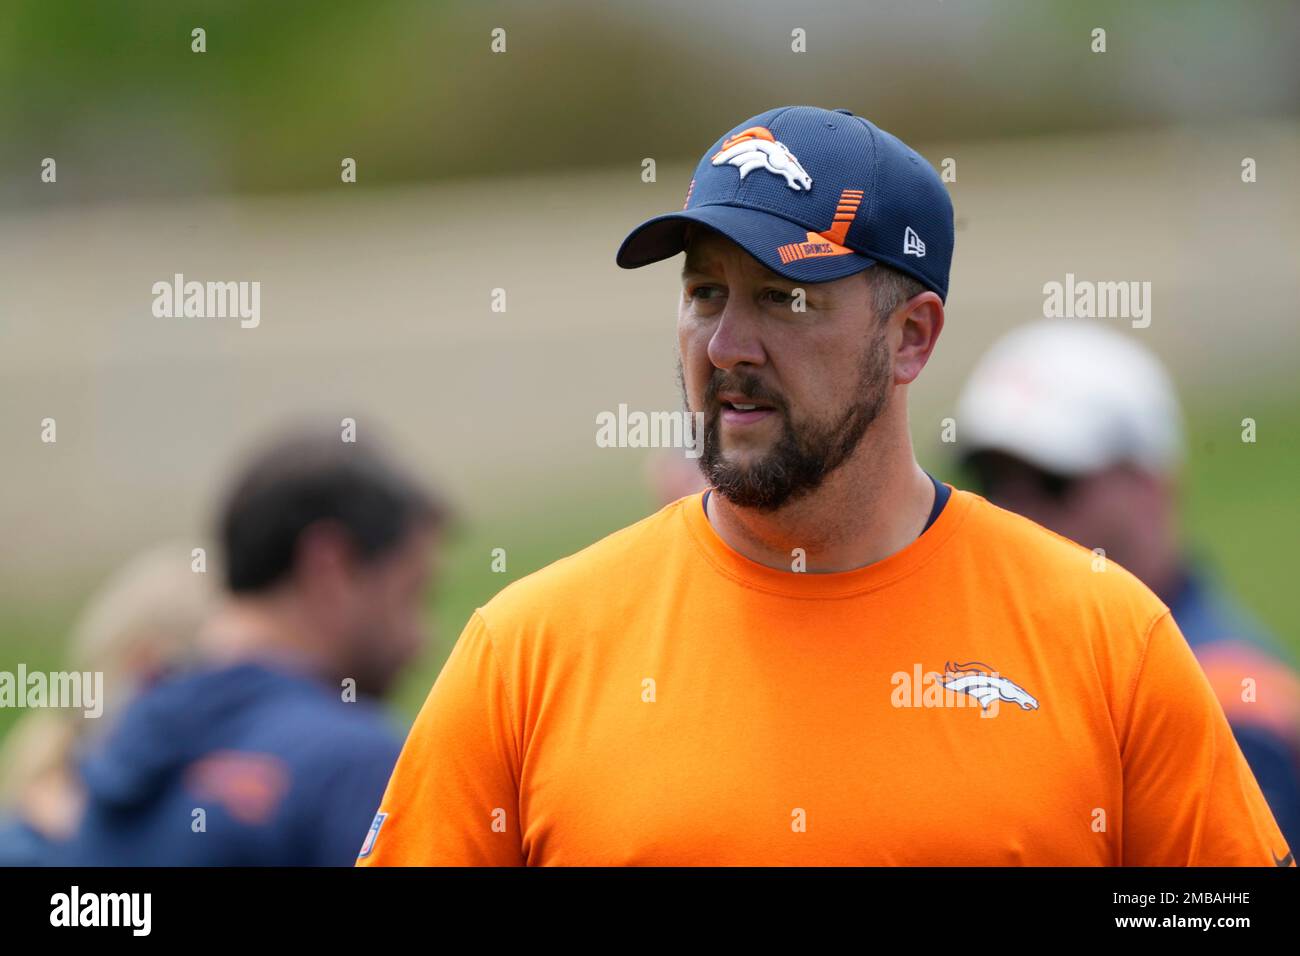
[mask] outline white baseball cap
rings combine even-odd
[[[981,451],[1000,451],[1056,474],[1074,477],[1125,462],[1160,475],[1172,471],[1182,459],[1183,430],[1181,413],[1171,379],[1154,355],[1128,335],[1096,322],[1080,319],[1044,319],[1018,327],[999,340],[978,362],[959,399],[956,418],[958,446],[965,456]]]

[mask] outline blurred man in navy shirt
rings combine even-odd
[[[203,629],[200,640],[203,663],[195,670],[157,685],[136,699],[108,740],[81,764],[88,803],[77,834],[46,862],[64,865],[352,865],[403,741],[371,699],[382,695],[422,646],[421,603],[444,515],[439,504],[380,454],[363,445],[344,442],[334,433],[283,436],[252,459],[226,496],[218,523],[228,600]]]
[[[1140,578],[1164,601],[1207,676],[1281,830],[1293,847],[1300,839],[1300,682],[1290,655],[1232,601],[1204,564],[1189,557],[1180,538],[1176,480],[1183,446],[1181,414],[1173,386],[1161,364],[1131,334],[1081,319],[1052,319],[1021,326],[1000,340],[977,364],[960,399],[956,418],[959,447],[982,493],[994,503],[1021,514],[1113,560]]]

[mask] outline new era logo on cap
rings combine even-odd
[[[915,231],[910,226],[906,228],[904,235],[904,254],[920,257],[924,257],[926,253],[926,249],[925,245]]]
[[[953,213],[950,199],[935,169],[906,144],[849,111],[798,106],[777,108],[748,119],[720,138],[699,161],[682,210],[648,219],[630,233],[618,251],[617,260],[621,267],[634,268],[671,257],[683,250],[687,223],[697,222],[726,235],[774,272],[795,281],[824,282],[850,275],[881,262],[908,274],[946,299],[953,242]]]

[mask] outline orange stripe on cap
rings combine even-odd
[[[848,230],[857,213],[861,201],[862,191],[845,189],[841,194],[831,228],[819,234],[836,245],[842,247],[846,239]]]
[[[806,241],[786,244],[778,247],[776,251],[783,265],[798,260],[852,254],[853,250],[844,246],[848,230],[859,209],[863,191],[856,189],[844,189],[841,194],[831,228],[821,233],[807,232]]]
[[[784,265],[796,260],[851,254],[852,250],[830,240],[823,234],[808,232],[807,241],[788,244],[778,247],[777,251]]]

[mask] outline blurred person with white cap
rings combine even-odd
[[[1283,832],[1292,846],[1300,835],[1300,681],[1287,654],[1224,591],[1203,563],[1192,558],[1181,533],[1178,480],[1184,445],[1182,415],[1171,379],[1156,357],[1124,333],[1083,319],[1046,319],[1018,327],[997,342],[976,365],[959,400],[955,422],[962,459],[982,493],[995,504],[1018,513],[1117,562],[1145,582],[1167,606],[1207,674],[1238,741]]]

